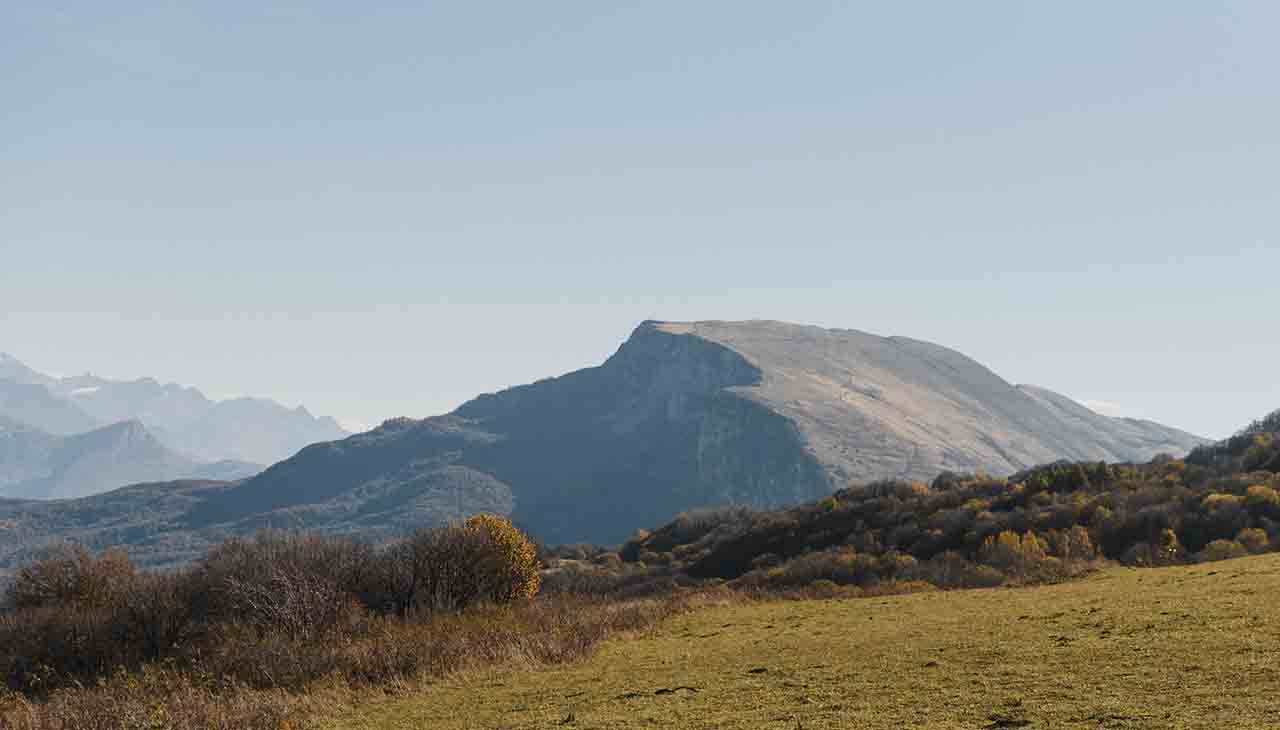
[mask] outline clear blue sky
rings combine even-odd
[[[961,349],[1013,382],[1029,382],[1216,437],[1280,405],[1280,131],[1278,2],[877,3],[739,2],[349,3],[6,3],[0,37],[0,347],[49,372],[155,377],[199,386],[213,394],[263,394],[356,423],[446,411],[471,395],[601,362],[642,319],[770,318],[918,337]]]

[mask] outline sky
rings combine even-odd
[[[1280,286],[1279,4],[1272,2],[687,2],[211,3],[55,2],[5,4],[0,33],[0,348],[47,373],[157,378],[197,386],[214,396],[263,395],[365,428],[391,416],[441,414],[473,396],[602,362],[642,320],[776,319],[931,340],[971,355],[1011,382],[1043,385],[1116,414],[1145,417],[1217,438],[1280,406]]]

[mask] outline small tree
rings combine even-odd
[[[537,595],[540,585],[540,566],[535,545],[507,519],[493,515],[483,514],[471,517],[465,522],[464,527],[481,535],[488,544],[490,554],[484,564],[486,586],[483,591],[485,599],[496,602],[509,602],[514,600],[531,598]]]
[[[1185,551],[1175,531],[1169,528],[1161,530],[1159,548],[1155,559],[1161,564],[1174,564],[1182,561],[1185,555]]]
[[[997,535],[986,537],[979,551],[979,559],[983,562],[1007,573],[1018,575],[1024,575],[1034,570],[1043,562],[1047,555],[1046,546],[1034,533],[1029,531],[1021,535],[1015,532],[1006,530]]]

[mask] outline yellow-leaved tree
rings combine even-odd
[[[486,585],[482,593],[486,599],[499,603],[536,596],[540,587],[540,567],[536,548],[526,535],[505,518],[489,514],[480,514],[468,518],[463,525],[464,529],[478,534],[489,545],[488,558],[483,566],[475,566],[482,571]]]

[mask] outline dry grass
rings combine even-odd
[[[743,600],[736,594],[723,590],[622,601],[563,596],[499,606],[480,606],[461,613],[444,613],[406,622],[393,617],[371,618],[371,624],[353,636],[333,636],[314,641],[237,634],[225,636],[223,645],[194,661],[152,663],[135,672],[120,671],[84,686],[69,685],[25,696],[0,690],[0,730],[296,730],[313,726],[313,718],[334,715],[367,697],[425,689],[433,681],[499,666],[520,671],[584,659],[605,640],[637,637],[674,615],[699,607]]]
[[[344,688],[317,686],[314,692],[300,695],[279,690],[254,690],[244,687],[214,689],[189,675],[153,667],[137,674],[120,674],[87,688],[61,689],[41,701],[31,701],[17,694],[0,695],[0,730],[282,730],[306,727],[307,719],[322,714],[332,714],[350,705],[353,695]]]
[[[489,728],[740,728],[745,729],[900,728],[1276,728],[1280,720],[1280,556],[1270,555],[1204,565],[1144,570],[1113,568],[1074,583],[1028,588],[933,592],[852,600],[740,603],[675,616],[656,633],[633,641],[610,642],[585,662],[536,671],[494,670],[457,675],[417,693],[365,702],[320,724],[328,729]]]

